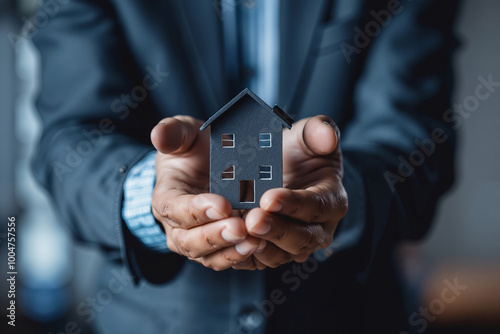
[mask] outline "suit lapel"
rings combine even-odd
[[[300,78],[315,37],[315,31],[322,17],[325,7],[329,1],[327,0],[313,0],[309,1],[297,0],[281,0],[280,11],[280,75],[279,102],[288,112],[295,113],[291,104],[296,93]]]
[[[204,117],[209,117],[220,108],[224,105],[227,99],[223,61],[223,51],[220,10],[215,6],[215,2],[211,1],[181,0],[177,2],[180,15],[179,21],[181,29],[185,30],[187,38],[184,42],[188,51],[189,59],[193,72],[196,77],[194,90],[196,90],[195,95],[199,97],[205,107],[203,111]]]

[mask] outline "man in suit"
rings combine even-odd
[[[451,30],[457,2],[357,0],[273,1],[119,1],[76,0],[59,5],[58,11],[33,39],[41,54],[42,86],[37,104],[45,126],[34,163],[36,177],[49,190],[64,222],[70,226],[77,240],[99,246],[108,256],[98,283],[112,295],[112,302],[104,304],[98,294],[93,303],[79,304],[76,312],[102,333],[322,333],[399,332],[414,324],[406,321],[402,295],[392,257],[395,244],[402,239],[419,238],[427,231],[439,196],[452,184],[455,134],[441,116],[448,108],[451,91],[451,55],[456,46]],[[205,192],[208,181],[208,135],[198,131],[199,125],[247,85],[271,105],[276,103],[299,121],[284,136],[284,188],[270,190],[262,198],[259,206],[241,217],[233,213],[225,198]],[[132,274],[134,283],[128,281],[123,268]]]

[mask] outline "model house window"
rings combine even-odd
[[[262,180],[271,180],[272,178],[272,166],[268,165],[260,165],[259,168],[259,179]]]
[[[224,180],[234,180],[235,176],[235,170],[234,165],[231,165],[223,171],[221,175],[221,179]]]
[[[225,148],[234,148],[235,146],[235,138],[234,134],[222,134],[221,139],[222,147]]]
[[[262,147],[267,148],[272,146],[271,135],[270,133],[263,133],[259,134],[259,146]]]

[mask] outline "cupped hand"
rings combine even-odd
[[[278,266],[291,261],[303,262],[316,250],[329,246],[339,221],[346,215],[348,204],[347,195],[342,183],[343,172],[342,165],[342,155],[339,143],[340,133],[334,122],[326,116],[318,116],[302,120],[293,125],[291,131],[285,130],[283,140],[283,176],[284,188],[270,189],[261,197],[260,206],[249,211],[245,218],[246,229],[250,235],[267,241],[266,246],[262,245],[253,255],[253,259],[259,269]],[[243,269],[239,263],[232,268]]]
[[[177,116],[162,120],[152,131],[151,140],[157,150],[156,163],[156,183],[153,195],[152,205],[154,217],[164,226],[167,239],[167,245],[170,250],[215,270],[223,270],[236,265],[246,269],[255,269],[255,262],[247,260],[259,246],[261,239],[248,235],[242,217],[232,215],[231,204],[222,196],[208,193],[209,177],[209,152],[210,140],[209,133],[198,131],[203,122],[187,116]]]

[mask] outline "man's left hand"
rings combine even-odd
[[[274,268],[290,261],[303,262],[316,250],[327,247],[331,244],[334,232],[339,222],[346,214],[348,205],[347,195],[342,183],[343,172],[342,163],[342,155],[339,143],[340,133],[334,122],[326,116],[318,116],[302,120],[293,125],[291,131],[285,131],[283,139],[283,178],[284,188],[268,190],[261,198],[260,207],[250,210],[245,217],[245,224],[249,234],[267,241],[266,246],[258,250],[246,261],[254,263],[243,263],[233,266],[234,269],[248,269],[252,267],[262,269],[269,267]]]

